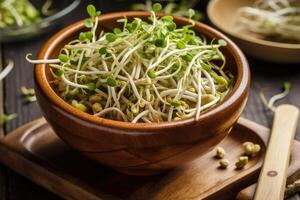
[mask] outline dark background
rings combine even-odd
[[[21,95],[20,86],[33,87],[33,65],[26,62],[24,58],[27,53],[32,53],[35,58],[39,50],[46,40],[57,31],[54,31],[45,35],[21,42],[15,43],[0,44],[2,51],[3,63],[5,58],[10,58],[14,60],[15,64],[15,68],[8,77],[4,80],[4,109],[5,113],[18,113],[18,118],[14,120],[9,124],[5,126],[5,134],[28,122],[42,116],[37,103],[28,104]],[[269,97],[281,91],[282,85],[284,81],[290,81],[292,84],[290,95],[279,103],[290,103],[300,107],[300,65],[280,65],[264,62],[250,58],[248,58],[251,68],[252,76],[251,89],[247,106],[242,116],[264,125],[270,127],[272,122],[272,113],[266,110],[259,97],[258,92],[263,91]],[[60,198],[47,191],[24,178],[2,165],[0,165],[0,200],[18,200],[22,199],[27,200],[37,199],[44,200],[54,200]],[[103,13],[107,12],[123,10],[128,10],[130,4],[134,2],[130,0],[125,1],[109,0],[105,0],[91,1],[83,0],[83,3],[71,18],[63,26],[70,24],[86,17],[85,10],[85,4],[94,3]],[[207,0],[202,0],[196,8],[203,11],[206,9]],[[298,129],[297,138],[300,139],[300,129]],[[206,18],[204,23],[209,23]],[[295,196],[293,199],[300,198]]]

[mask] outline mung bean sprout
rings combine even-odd
[[[150,12],[149,22],[136,17],[132,22],[125,18],[117,20],[124,26],[114,28],[112,32],[101,32],[97,34],[98,22],[97,18],[100,14],[93,5],[88,5],[87,10],[91,18],[85,20],[85,25],[90,31],[80,33],[78,38],[70,42],[63,47],[57,59],[47,60],[32,60],[27,56],[28,61],[34,63],[49,64],[54,79],[51,83],[58,95],[71,105],[80,110],[97,116],[122,121],[126,121],[134,123],[141,122],[150,123],[185,119],[192,118],[199,119],[201,113],[219,103],[230,91],[234,82],[234,76],[225,70],[226,59],[220,48],[227,45],[224,40],[216,40],[208,41],[203,35],[198,35],[193,31],[194,21],[190,19],[190,24],[178,28],[172,16],[157,17],[154,11]]]

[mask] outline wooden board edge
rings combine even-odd
[[[255,122],[245,118],[242,117],[238,119],[238,123],[240,123],[244,126],[253,131],[259,136],[260,136],[263,141],[266,145],[268,144],[269,136],[270,129],[266,127]]]
[[[0,140],[0,154],[5,156],[1,156],[0,159],[1,162],[13,170],[50,191],[66,199],[78,199],[103,200],[103,199],[95,195],[65,179],[56,175],[56,174],[50,171],[46,170],[42,167],[31,161],[25,158],[14,150],[5,144],[6,137],[12,137],[19,132],[23,132],[37,125],[41,125],[45,121],[42,117],[38,119],[33,121],[15,130],[10,134],[4,138]],[[68,194],[61,192],[60,186],[69,188],[69,191],[75,191],[71,194]],[[49,185],[49,182],[55,183],[57,184]]]
[[[58,176],[52,171],[45,170],[42,166],[38,165],[31,161],[26,159],[20,155],[15,151],[5,144],[3,145],[6,139],[6,138],[13,137],[16,133],[27,131],[33,127],[40,126],[46,122],[44,118],[39,118],[13,131],[9,135],[2,139],[0,139],[0,153],[3,155],[8,155],[5,157],[0,157],[0,161],[7,165],[20,174],[28,178],[34,182],[38,184],[52,192],[66,199],[72,199],[76,198],[96,200],[103,200],[103,199],[75,184],[67,180],[62,177]],[[263,126],[244,118],[240,118],[238,122],[244,124],[242,125],[252,130],[258,134],[264,142],[267,142],[269,129]],[[60,186],[66,187],[69,188],[69,191],[75,191],[71,193],[67,194],[61,191]],[[299,178],[300,172],[296,172],[298,173],[290,179],[296,180],[295,179]],[[48,182],[54,182],[58,184],[53,185],[49,185]],[[296,142],[300,147],[300,142],[296,141]],[[21,164],[22,168],[16,167],[14,166],[20,166]],[[30,171],[26,170],[29,168],[31,169]],[[34,171],[34,173],[31,172]]]

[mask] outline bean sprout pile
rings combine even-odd
[[[164,8],[163,6],[160,12],[164,13],[168,15],[180,16],[189,17],[189,9],[196,7],[200,0],[181,0],[178,2],[170,1],[166,1]],[[142,3],[132,4],[131,9],[135,11],[151,11],[153,6],[153,1],[151,0],[145,0],[145,3]],[[192,19],[198,21],[203,19],[204,17],[203,13],[202,13],[197,10],[195,10],[195,14]]]
[[[239,23],[248,30],[255,33],[262,35],[273,40],[280,41],[295,43],[300,43],[300,0],[256,0],[253,7],[244,7],[239,10]]]
[[[102,32],[97,36],[97,31],[99,11],[97,12],[94,6],[90,5],[86,8],[91,18],[86,20],[84,25],[92,30],[80,33],[79,38],[65,45],[61,50],[58,59],[42,60],[31,60],[27,54],[27,60],[32,63],[38,63],[49,64],[53,75],[56,91],[64,100],[78,109],[96,116],[116,120],[135,123],[140,122],[150,123],[185,119],[192,118],[199,119],[202,112],[212,107],[222,100],[229,92],[234,82],[234,77],[223,70],[227,60],[219,48],[226,45],[225,40],[212,41],[208,42],[203,36],[197,36],[192,29],[194,22],[190,19],[191,24],[177,28],[172,16],[157,17],[155,11],[151,11],[148,23],[137,17],[131,22],[124,18],[118,20],[124,27],[116,28],[111,32]],[[155,4],[153,10],[160,10],[159,4]]]

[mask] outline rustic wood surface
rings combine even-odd
[[[4,80],[4,109],[6,113],[18,113],[19,117],[5,127],[5,133],[8,133],[18,127],[41,116],[41,113],[36,103],[27,104],[25,100],[21,95],[20,88],[22,85],[30,87],[33,87],[32,65],[27,63],[24,58],[27,53],[31,53],[35,56],[42,45],[54,32],[22,42],[5,44],[1,45],[3,59],[12,58],[15,63],[15,68],[11,74]],[[278,65],[249,58],[252,74],[252,81],[251,90],[247,106],[244,112],[243,116],[261,124],[269,127],[271,126],[273,114],[265,109],[258,95],[259,91],[264,91],[268,97],[281,91],[281,87],[284,81],[290,81],[292,84],[290,95],[279,103],[289,103],[300,107],[300,65]],[[0,200],[40,199],[47,200],[54,200],[59,198],[24,178],[7,168],[1,165],[0,168]],[[120,3],[116,1],[95,0],[98,8],[105,12],[121,10],[128,10],[128,1],[124,3]],[[70,21],[64,23],[66,25],[83,18],[85,15],[85,7],[83,4]],[[300,139],[300,129],[297,130],[297,139]],[[292,199],[297,199],[300,197],[295,197]]]
[[[249,120],[241,118],[238,125],[234,127],[230,135],[220,144],[226,151],[226,158],[231,162],[227,170],[218,169],[218,159],[215,158],[215,150],[193,162],[185,165],[166,173],[155,176],[143,177],[137,177],[125,175],[108,168],[100,165],[95,162],[84,157],[67,146],[53,131],[43,118],[41,118],[19,128],[0,141],[0,154],[5,156],[0,157],[1,162],[53,192],[67,199],[78,199],[111,200],[119,199],[128,200],[196,200],[200,199],[215,200],[231,200],[237,195],[235,194],[256,181],[264,156],[269,135],[268,129]],[[246,141],[251,141],[261,146],[261,152],[252,158],[243,170],[235,170],[234,161],[245,152],[241,144]],[[300,142],[295,142],[293,147],[292,158],[288,174],[288,183],[292,183],[295,178],[299,178],[300,170],[300,155],[299,150],[300,146]]]
[[[17,129],[0,141],[0,161],[24,176],[53,192],[66,199],[83,199],[106,200],[115,200],[119,199],[128,200],[170,200],[185,199],[196,200],[200,199],[215,200],[232,200],[239,191],[243,190],[239,195],[238,200],[250,200],[254,193],[255,187],[251,186],[244,190],[245,187],[256,181],[261,167],[270,131],[266,128],[252,121],[242,118],[239,119],[239,124],[235,126],[230,135],[220,144],[226,151],[226,158],[232,162],[225,171],[218,169],[218,161],[215,157],[215,150],[193,162],[166,173],[155,176],[143,177],[135,177],[122,174],[104,166],[99,165],[94,161],[90,160],[71,149],[57,136],[42,117],[29,123]],[[243,141],[250,141],[260,144],[261,148],[260,153],[250,160],[243,170],[235,170],[234,160],[244,152],[242,145]],[[293,146],[291,162],[288,171],[288,176],[287,183],[291,184],[300,178],[300,142],[296,141]]]

